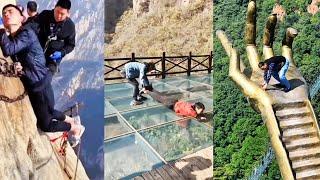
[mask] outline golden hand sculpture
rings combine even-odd
[[[240,59],[238,52],[232,45],[223,31],[218,30],[216,33],[230,59],[229,72],[229,77],[235,82],[242,92],[249,100],[254,109],[260,112],[266,124],[271,141],[272,146],[275,151],[276,156],[283,179],[297,179],[305,177],[320,177],[320,172],[314,170],[315,174],[310,173],[312,169],[307,172],[308,163],[302,160],[307,156],[303,156],[303,152],[309,152],[309,156],[313,159],[312,148],[320,147],[319,128],[312,107],[308,98],[308,90],[306,82],[295,65],[292,54],[292,44],[294,39],[298,34],[297,30],[292,28],[288,28],[282,42],[282,56],[286,57],[291,62],[286,76],[292,86],[292,90],[286,93],[275,86],[278,82],[274,79],[271,79],[270,84],[265,92],[260,86],[263,82],[263,71],[259,69],[258,65],[260,58],[256,45],[256,5],[255,1],[251,0],[248,5],[245,33],[246,49],[247,55],[251,69],[251,73],[244,73],[245,68],[244,64]],[[263,42],[263,58],[267,59],[274,56],[272,47],[277,19],[276,14],[273,14],[268,17],[264,31]],[[314,160],[313,164],[320,164],[319,160]],[[309,135],[313,138],[306,139],[304,135]]]

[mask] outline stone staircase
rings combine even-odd
[[[312,112],[306,101],[298,101],[296,102],[279,103],[274,105],[274,109],[278,122],[281,133],[281,138],[284,146],[288,154],[292,169],[294,173],[296,179],[300,180],[311,179],[320,179],[320,142],[318,126]]]

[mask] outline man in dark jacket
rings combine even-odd
[[[72,20],[69,18],[70,14],[71,3],[70,0],[58,0],[57,4],[53,10],[45,10],[40,13],[35,19],[35,23],[30,23],[30,24],[37,34],[41,45],[45,52],[46,64],[47,66],[53,74],[57,72],[57,68],[63,57],[74,49],[75,45],[75,37],[76,35],[75,30],[75,26]]]
[[[138,78],[139,78],[140,82],[143,87],[148,87],[149,85],[149,81],[147,77],[147,73],[153,70],[155,70],[155,66],[154,63],[146,63],[134,62],[130,62],[126,64],[125,64],[124,68],[120,71],[121,75],[127,79],[128,79],[128,81],[133,87],[133,99],[130,104],[132,106],[139,105],[143,103],[143,100],[146,100],[146,97],[140,95],[139,92],[139,82],[135,79]]]
[[[22,27],[23,16],[21,11],[16,5],[8,4],[3,8],[2,12],[4,25],[6,29],[1,29],[0,34],[0,45],[3,52],[4,56],[10,56],[14,62],[20,62],[22,66],[17,68],[17,71],[23,71],[23,75],[21,78],[23,84],[27,91],[35,114],[37,118],[37,125],[41,130],[46,132],[69,131],[72,136],[79,138],[84,130],[83,126],[74,122],[74,119],[66,116],[61,112],[54,109],[54,96],[50,81],[52,75],[46,66],[43,51],[36,35],[33,30],[27,27]]]
[[[289,60],[287,59],[283,56],[275,56],[268,59],[263,62],[260,62],[258,66],[259,66],[260,70],[261,68],[264,72],[264,83],[262,84],[262,88],[265,89],[266,89],[272,75],[277,81],[279,81],[281,85],[285,86],[285,91],[287,92],[291,90],[291,86],[285,75],[288,70],[289,66]]]

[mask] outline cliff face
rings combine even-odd
[[[132,0],[106,0],[105,3],[105,32],[108,33],[114,33],[116,24],[119,19],[121,16],[127,9],[132,8]]]
[[[124,12],[117,24],[115,28],[115,33],[110,37],[106,34],[107,39],[105,48],[105,57],[130,57],[132,52],[136,52],[136,56],[161,56],[162,52],[165,52],[169,55],[183,55],[187,54],[191,51],[195,54],[208,54],[212,49],[212,30],[213,20],[212,16],[213,10],[213,4],[211,0],[165,0],[161,1],[151,0],[133,0],[133,8]]]
[[[64,166],[63,157],[58,154],[60,140],[59,140],[51,144],[49,140],[49,135],[51,138],[60,136],[62,133],[53,133],[49,134],[39,131],[36,126],[36,118],[27,95],[22,100],[11,103],[5,102],[0,100],[0,152],[1,156],[0,167],[0,179],[44,179],[48,180],[65,179],[69,179],[68,175],[74,178],[75,169],[76,169],[77,158],[73,150],[68,143],[67,147],[66,164],[64,171]],[[7,77],[0,74],[0,95],[14,98],[24,93],[24,88],[19,78]],[[79,161],[77,172],[77,179],[88,179],[85,171],[81,163]],[[0,1],[0,10],[6,4],[15,2],[11,0],[9,1]],[[2,52],[0,50],[0,58],[3,58]],[[8,63],[12,61],[7,58]]]
[[[165,0],[161,1],[147,0],[133,0],[133,10],[138,16],[148,12],[152,12],[157,10],[158,9],[166,8],[171,7],[175,7],[184,8],[191,4],[192,3],[197,1],[195,0]]]

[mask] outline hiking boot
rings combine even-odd
[[[143,101],[147,100],[147,98],[141,95],[140,94],[137,98],[138,101]]]
[[[144,103],[141,101],[136,100],[132,100],[130,104],[132,106],[140,105]]]

